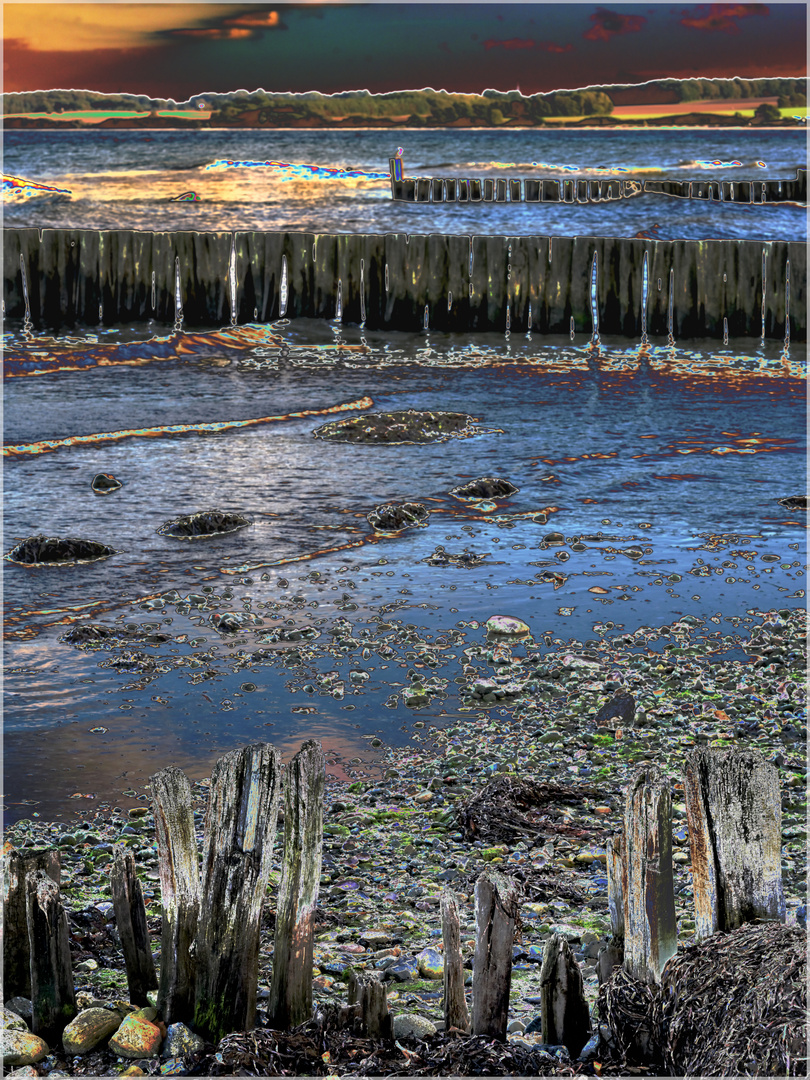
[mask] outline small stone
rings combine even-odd
[[[2,1011],[2,1017],[0,1021],[3,1029],[18,1030],[27,1030],[28,1028],[25,1020],[17,1013],[9,1009],[4,1007]]]
[[[393,1036],[395,1040],[406,1036],[412,1036],[418,1039],[424,1039],[437,1033],[437,1028],[432,1022],[416,1014],[404,1013],[393,1016]]]
[[[486,621],[486,632],[488,637],[497,638],[521,638],[530,635],[530,627],[520,619],[501,615],[494,615]]]
[[[442,955],[435,949],[429,947],[424,949],[416,956],[416,960],[419,974],[425,979],[436,980],[443,979],[444,964]]]
[[[174,1058],[181,1057],[187,1054],[202,1050],[205,1042],[201,1037],[193,1033],[185,1024],[178,1022],[168,1026],[167,1033],[161,1051],[161,1058]]]
[[[384,970],[384,979],[393,979],[399,982],[410,982],[417,978],[419,974],[417,962],[410,958],[403,958]]]
[[[163,1040],[159,1028],[149,1021],[135,1014],[130,1014],[123,1021],[109,1043],[109,1048],[118,1056],[137,1059],[157,1056]]]
[[[482,477],[450,490],[450,494],[461,500],[472,501],[504,497],[517,493],[520,489],[507,480],[499,478]]]
[[[65,1028],[62,1037],[63,1048],[68,1055],[81,1055],[89,1052],[106,1038],[118,1030],[122,1022],[122,1017],[117,1011],[101,1008],[93,1008],[81,1011]]]
[[[22,996],[16,996],[5,1002],[5,1008],[19,1015],[30,1026],[33,1018],[32,1003],[30,999]]]
[[[39,1074],[38,1070],[33,1065],[25,1065],[6,1074],[11,1077],[22,1076],[22,1077],[29,1076],[37,1077]],[[48,1076],[60,1075],[64,1076],[68,1074],[54,1072],[50,1072]]]
[[[95,475],[91,483],[92,490],[98,495],[105,495],[117,490],[124,485],[111,474],[100,473]]]
[[[17,1029],[5,1029],[2,1033],[2,1062],[4,1067],[11,1066],[33,1065],[48,1056],[49,1048],[44,1040],[30,1032]]]
[[[372,949],[381,949],[392,943],[393,937],[390,932],[382,930],[369,930],[361,932],[358,938],[358,943]]]

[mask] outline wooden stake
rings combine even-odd
[[[195,987],[195,969],[192,953],[197,927],[199,908],[199,864],[189,781],[179,768],[169,767],[151,777],[151,784],[158,850],[163,916],[159,986],[157,1007],[164,1023],[191,1022],[193,1015]]]
[[[565,938],[554,933],[545,946],[541,971],[541,1022],[543,1043],[555,1045],[565,1045],[572,1059],[577,1057],[590,1036],[591,1021],[580,968]]]
[[[518,889],[514,881],[496,871],[487,870],[478,878],[475,888],[476,944],[473,965],[473,989],[472,1034],[505,1041],[507,1025],[515,922],[518,914]]]
[[[325,782],[325,759],[320,744],[312,740],[303,744],[285,772],[284,851],[278,894],[268,1016],[274,1028],[284,1030],[310,1020],[312,1013],[312,996],[314,921],[320,879],[323,839],[323,806]]]
[[[134,856],[121,845],[115,845],[113,866],[111,872],[111,891],[116,923],[124,955],[130,1003],[140,1006],[149,1005],[147,991],[156,989],[158,984],[147,926],[142,889],[136,873]]]
[[[57,850],[29,851],[24,856],[7,841],[3,848],[4,873],[3,878],[3,987],[4,1001],[15,996],[31,997],[30,954],[28,936],[26,876],[39,870],[44,870],[56,884],[60,884],[60,856]]]
[[[61,900],[59,886],[42,870],[36,870],[26,875],[28,937],[29,941],[31,978],[31,997],[33,1008],[32,1031],[52,1046],[58,1041],[65,1027],[77,1013],[70,954],[68,920]]]
[[[700,748],[687,756],[685,767],[685,792],[691,854],[697,938],[703,938],[719,931],[727,932],[756,919],[785,921],[785,904],[781,870],[781,807],[778,770],[756,750],[716,751]]]
[[[352,973],[348,987],[348,1004],[350,1008],[356,1006],[359,1013],[359,1018],[367,1037],[374,1039],[390,1039],[392,1035],[392,1023],[387,1000],[387,988],[374,973]]]
[[[465,998],[464,983],[464,973],[460,943],[460,929],[457,900],[451,890],[445,888],[442,893],[441,900],[442,930],[444,958],[443,977],[445,1030],[454,1027],[461,1031],[470,1032],[470,1017]]]
[[[641,768],[627,790],[624,826],[626,885],[624,892],[624,966],[628,974],[641,981],[659,983],[664,964],[677,951],[677,935],[672,864],[671,803],[669,781],[652,765]]]
[[[194,1026],[197,1032],[214,1043],[226,1033],[249,1030],[254,1023],[258,977],[259,937],[262,905],[269,879],[278,813],[280,770],[279,752],[266,743],[237,749],[221,758],[213,768],[204,840],[202,896],[196,942],[197,975]]]

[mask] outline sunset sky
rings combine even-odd
[[[599,84],[635,83],[657,78],[799,77],[806,75],[806,4],[592,4],[342,3],[252,4],[3,3],[4,91],[75,89],[145,94],[181,100],[199,93],[262,89],[279,92],[367,90],[378,92],[429,87],[471,93],[489,88],[533,93]]]

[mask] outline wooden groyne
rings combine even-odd
[[[629,176],[605,178],[500,178],[408,177],[404,175],[402,157],[389,158],[392,200],[396,201],[424,203],[500,203],[509,202],[575,204],[609,202],[650,194],[737,204],[807,203],[807,170],[798,169],[795,180],[738,180],[734,181],[649,179]]]
[[[29,321],[33,327],[97,326],[150,320],[189,327],[220,326],[306,317],[363,325],[370,329],[453,332],[500,331],[547,334],[605,334],[640,339],[749,337],[806,340],[806,246],[803,242],[718,240],[673,242],[603,237],[323,234],[304,232],[171,232],[10,229],[4,231],[4,316]]]

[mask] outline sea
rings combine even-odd
[[[532,632],[523,652],[580,651],[610,659],[628,634],[654,652],[664,647],[659,630],[688,617],[701,628],[707,662],[744,653],[746,631],[766,610],[805,608],[806,515],[779,502],[806,492],[806,342],[785,340],[648,340],[570,335],[409,333],[306,319],[215,328],[151,323],[68,328],[58,333],[7,318],[4,325],[4,552],[35,533],[100,541],[116,551],[106,560],[70,566],[4,565],[4,812],[6,825],[21,818],[69,819],[95,808],[133,805],[155,771],[172,764],[201,779],[221,753],[252,742],[271,741],[287,760],[310,737],[322,742],[332,777],[380,775],[385,747],[407,748],[417,730],[463,723],[471,708],[464,690],[494,614],[522,619]],[[193,131],[155,130],[7,131],[4,135],[4,227],[156,230],[285,230],[807,241],[805,207],[728,205],[647,195],[605,205],[424,205],[392,202],[387,161],[400,151],[406,175],[791,179],[807,160],[806,133],[797,129]],[[475,421],[464,435],[418,446],[329,443],[313,432],[337,417],[409,409],[465,412]],[[230,535],[185,541],[158,531],[167,521],[209,508],[244,515],[252,524]],[[430,511],[427,526],[380,534],[367,519],[376,506],[417,501]],[[132,631],[142,636],[83,649],[60,639],[71,629],[87,623]],[[452,490],[478,476],[508,479],[518,490],[508,497],[469,502]],[[123,487],[100,497],[90,487],[97,473],[113,474]],[[245,617],[238,635],[216,629],[224,611]]]

